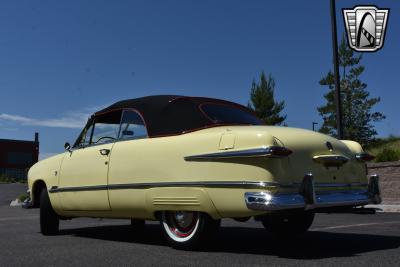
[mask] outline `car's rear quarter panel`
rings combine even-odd
[[[176,136],[164,137],[118,142],[114,145],[111,155],[108,184],[154,183],[187,182],[240,181],[272,181],[274,175],[285,175],[284,169],[287,164],[287,159],[281,160],[277,159],[255,158],[216,160],[184,160],[186,156],[220,151],[221,136],[227,132],[232,133],[235,137],[234,149],[257,147],[268,145],[274,140],[265,132],[248,131],[245,127],[243,132],[237,132],[227,131],[227,127],[219,127]],[[158,187],[149,189],[135,189],[109,190],[109,198],[113,212],[120,213],[133,211],[143,217],[152,217],[155,211],[164,210],[198,210],[206,212],[215,218],[246,215],[259,213],[250,211],[246,208],[243,196],[246,189],[194,187],[187,188],[183,187]]]

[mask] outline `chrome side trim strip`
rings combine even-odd
[[[254,188],[265,189],[269,187],[280,187],[280,184],[276,182],[265,182],[243,181],[202,181],[198,182],[166,182],[144,183],[117,184],[105,185],[88,186],[74,187],[52,187],[49,191],[50,193],[65,192],[87,191],[102,190],[134,189],[142,189],[158,187],[210,187],[239,188]]]
[[[272,156],[272,151],[271,147],[261,147],[259,148],[247,149],[232,151],[227,151],[211,153],[202,154],[187,156],[183,158],[187,161],[191,160],[218,159],[230,158],[251,157],[255,157]]]
[[[143,183],[116,184],[104,185],[85,186],[75,187],[61,187],[53,186],[49,191],[50,193],[65,192],[91,191],[102,190],[134,189],[144,189],[158,187],[212,187],[219,188],[217,187],[234,188],[256,188],[260,189],[275,188],[300,188],[301,183],[284,184],[276,182],[267,182],[245,181],[199,181],[195,182],[165,182]],[[346,183],[326,184],[322,183],[320,184],[316,183],[315,186],[317,188],[323,188],[348,187],[350,188],[354,186],[367,186],[368,184],[357,183],[345,184]]]
[[[89,191],[93,191],[108,190],[108,186],[106,185],[97,185],[95,186],[89,186],[71,187],[51,187],[49,191],[49,193],[66,192],[70,192]]]

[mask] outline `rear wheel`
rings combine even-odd
[[[288,237],[301,234],[305,232],[309,229],[313,222],[315,216],[314,212],[304,211],[300,211],[298,212],[290,212],[274,213],[263,216],[261,220],[263,225],[265,229],[272,233],[276,235],[282,236],[286,236]]]
[[[55,212],[52,207],[46,188],[42,188],[44,189],[41,191],[40,200],[40,225],[41,233],[44,235],[55,235],[58,233],[59,229],[59,217]]]
[[[161,224],[164,234],[164,235],[172,247],[179,249],[191,249],[196,248],[208,241],[213,237],[214,237],[220,225],[220,220],[214,220],[207,214],[195,211],[163,211],[161,217]]]

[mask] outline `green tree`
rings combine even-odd
[[[263,71],[260,77],[260,82],[256,83],[254,79],[251,87],[250,97],[250,101],[248,107],[252,109],[260,119],[264,121],[268,125],[281,125],[284,121],[286,119],[286,115],[280,115],[280,113],[284,108],[284,101],[276,102],[274,98],[275,81],[271,74],[267,79]]]
[[[380,97],[372,98],[367,90],[367,84],[361,81],[360,77],[366,67],[359,65],[363,55],[355,54],[348,46],[345,38],[343,35],[338,51],[339,62],[341,77],[340,82],[342,106],[343,131],[344,139],[349,139],[357,141],[364,145],[369,143],[377,133],[372,123],[383,120],[386,117],[381,113],[372,111],[373,106],[380,102]],[[328,86],[329,90],[324,96],[326,100],[326,104],[317,108],[324,121],[320,129],[320,132],[337,137],[336,124],[336,113],[335,96],[334,75],[330,70],[328,74],[319,81],[320,85]]]

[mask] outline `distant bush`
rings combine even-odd
[[[397,141],[400,141],[400,137],[398,136],[390,135],[386,138],[378,138],[373,140],[368,144],[364,147],[366,148],[369,149],[378,148],[387,145],[391,143],[393,143]]]
[[[18,198],[21,202],[25,202],[23,201],[25,200],[30,197],[29,196],[27,193],[23,193],[19,195]]]
[[[375,161],[378,162],[384,162],[395,161],[400,160],[400,151],[394,150],[395,149],[384,147],[376,156]]]

